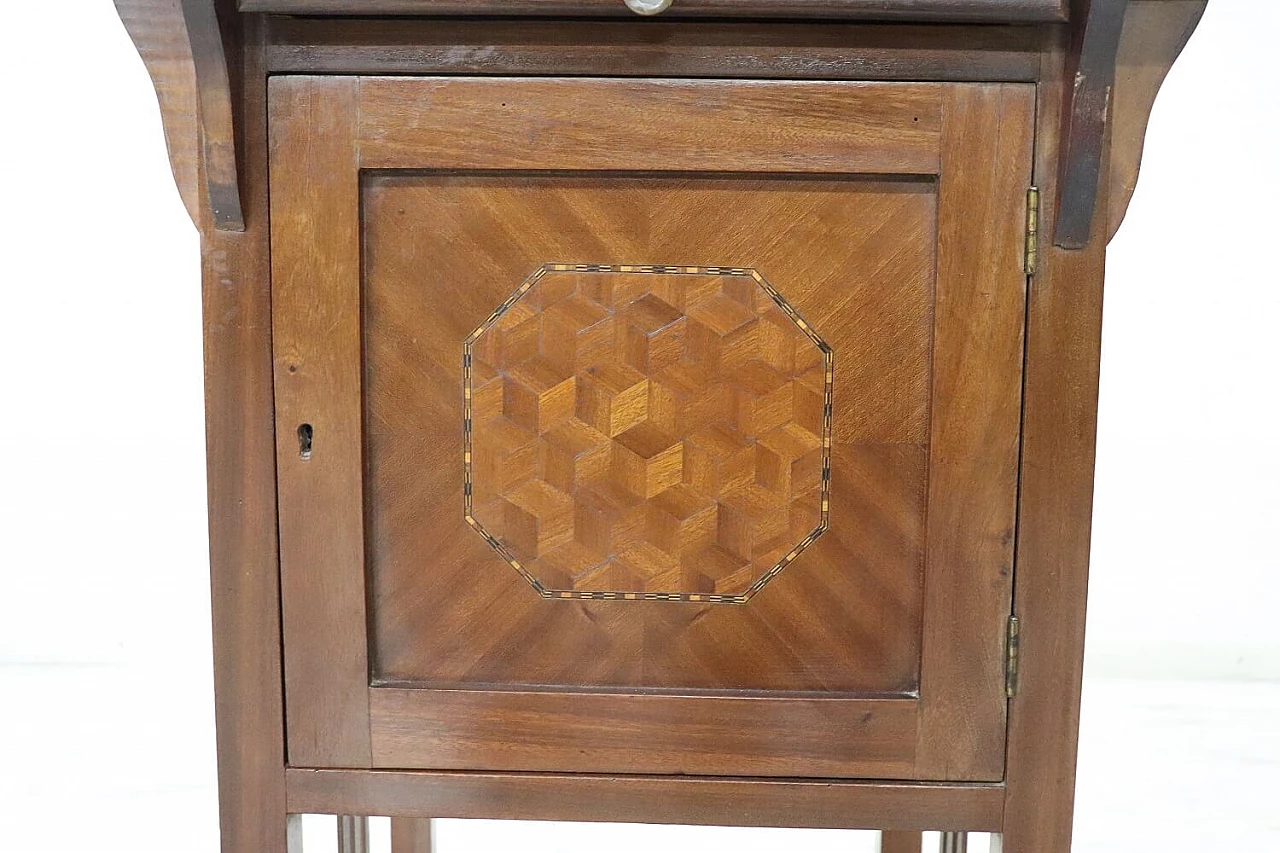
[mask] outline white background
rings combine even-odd
[[[173,187],[151,82],[107,0],[81,0],[6,8],[0,47],[0,422],[0,825],[18,825],[14,851],[213,851],[216,844],[206,546],[198,239]],[[1079,849],[1096,850],[1118,838],[1143,851],[1154,821],[1168,822],[1170,838],[1223,842],[1223,831],[1280,849],[1280,723],[1269,714],[1280,711],[1280,425],[1280,269],[1276,266],[1280,65],[1274,61],[1280,5],[1269,0],[1215,0],[1155,107],[1140,187],[1109,256],[1080,799]],[[467,833],[467,848],[515,839],[539,849],[576,849],[590,842],[564,827],[520,830],[446,823],[444,842]],[[689,830],[604,830],[604,844],[724,844]],[[1141,781],[1173,781],[1203,812],[1123,799]],[[53,808],[82,831],[45,832],[31,815]],[[811,832],[788,837],[807,846],[843,849],[844,836]],[[1188,762],[1217,760],[1229,753],[1253,768],[1190,771]],[[761,849],[789,842],[768,832],[733,838]],[[147,822],[124,831],[135,808],[146,808]],[[1186,714],[1170,721],[1160,710],[1177,706]]]

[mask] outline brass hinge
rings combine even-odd
[[[1008,618],[1005,654],[1006,658],[1006,694],[1010,699],[1017,695],[1019,683],[1019,670],[1020,656],[1019,652],[1020,634],[1020,625],[1018,617],[1012,615]]]
[[[1027,198],[1026,223],[1026,236],[1024,260],[1024,271],[1029,276],[1036,274],[1038,258],[1040,207],[1040,190],[1034,186],[1028,189]]]

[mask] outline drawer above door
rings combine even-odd
[[[288,759],[295,766],[991,780],[1002,776],[1006,702],[1003,653],[1010,601],[1026,279],[1022,271],[1034,99],[1033,86],[553,79],[279,77],[270,82],[273,305]]]

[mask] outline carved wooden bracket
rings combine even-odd
[[[207,206],[214,229],[233,231],[244,230],[237,165],[235,127],[231,86],[222,32],[218,24],[214,0],[115,0],[116,8],[156,86],[173,174],[188,212],[199,228],[203,220],[201,208]]]
[[[1164,80],[1198,25],[1206,8],[1207,0],[1131,0],[1121,39],[1117,62],[1111,137],[1108,241],[1114,236],[1124,219],[1138,179],[1148,122],[1156,98]]]
[[[194,67],[178,0],[114,0],[117,10],[152,79],[157,95],[171,167],[181,197],[191,219],[198,225],[200,220],[198,107],[196,101]]]
[[[1063,117],[1061,178],[1055,245],[1070,249],[1084,248],[1089,242],[1099,193],[1104,152],[1110,139],[1108,239],[1114,236],[1126,212],[1136,184],[1150,112],[1162,82],[1196,28],[1207,4],[1207,0],[1083,0],[1076,20],[1070,72],[1075,86]]]

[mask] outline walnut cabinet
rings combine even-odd
[[[210,510],[222,839],[224,853],[300,853],[297,814],[336,813],[343,853],[362,853],[368,815],[392,815],[395,853],[428,851],[432,817],[472,817],[877,829],[885,851],[920,849],[920,830],[939,830],[952,851],[973,831],[995,832],[1008,853],[1065,853],[1069,849],[1084,613],[1104,248],[1133,192],[1147,113],[1161,80],[1199,20],[1203,0],[834,0],[825,3],[740,0],[371,0],[116,0],[156,83],[177,183],[203,237]]]

